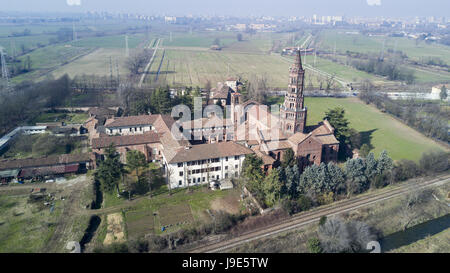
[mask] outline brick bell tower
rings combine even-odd
[[[300,49],[298,50],[295,63],[291,67],[289,71],[289,83],[287,92],[285,98],[284,103],[280,109],[280,119],[283,132],[284,132],[288,135],[294,134],[298,132],[303,132],[306,125],[307,109],[304,105],[304,97],[303,93],[304,83],[304,77],[305,71],[302,66],[301,55]]]

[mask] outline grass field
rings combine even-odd
[[[450,64],[450,47],[435,43],[427,43],[423,41],[417,43],[412,39],[401,37],[397,37],[375,36],[371,37],[360,34],[349,34],[349,31],[343,30],[327,30],[321,32],[318,39],[319,48],[333,51],[336,45],[336,52],[344,54],[347,51],[365,53],[380,54],[381,50],[394,50],[401,51],[408,56],[409,60],[415,61],[419,63],[431,58],[438,58],[442,60],[447,64]],[[450,81],[450,73],[442,71],[433,72],[428,70],[420,69],[414,66],[407,65],[408,68],[416,71],[415,75],[417,83],[433,83]]]
[[[0,195],[0,208],[2,212],[0,216],[0,253],[35,253],[42,249],[52,234],[53,234],[55,221],[61,213],[60,201],[57,201],[54,211],[50,213],[50,208],[28,203],[28,195],[8,196]]]
[[[110,76],[110,57],[112,57],[113,71],[114,76],[116,76],[116,61],[119,67],[119,72],[121,76],[125,75],[128,72],[125,66],[126,57],[125,53],[125,49],[109,48],[100,48],[91,53],[80,58],[68,64],[63,66],[52,73],[52,76],[59,77],[67,73],[70,77],[79,76],[84,74],[89,75],[106,76]]]
[[[125,48],[126,44],[125,35],[112,35],[114,36],[92,37],[86,38],[75,41],[70,43],[72,45],[76,47],[88,47],[111,48]],[[128,48],[135,48],[144,41],[144,35],[128,35]]]
[[[401,37],[384,37],[386,36],[371,37],[360,34],[349,34],[349,31],[343,30],[327,30],[320,33],[320,47],[329,49],[330,50],[334,49],[335,43],[337,51],[344,53],[348,50],[349,51],[364,53],[378,53],[382,51],[384,41],[384,50],[393,49],[399,50],[408,55],[409,58],[419,61],[424,57],[438,57],[450,64],[450,47],[443,45],[433,43],[429,44],[423,41],[417,44],[416,44],[415,40]]]
[[[373,146],[373,151],[377,156],[383,149],[387,150],[390,156],[395,160],[404,159],[408,159],[417,161],[423,153],[431,150],[444,149],[441,145],[426,137],[387,114],[382,113],[374,107],[367,105],[355,98],[340,99],[334,98],[306,98],[306,105],[308,108],[308,124],[312,125],[322,120],[326,111],[336,107],[343,107],[346,112],[346,116],[350,123],[350,127],[354,128],[363,134],[363,138],[364,142],[369,143]]]

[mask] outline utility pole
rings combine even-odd
[[[386,40],[383,40],[382,49],[381,50],[380,57],[380,61],[383,61],[384,57],[384,52],[385,44]]]
[[[112,60],[112,56],[110,56],[110,85],[112,88],[113,84],[113,69]]]
[[[0,47],[0,55],[2,71],[2,77],[6,82],[6,91],[9,92],[11,91],[11,86],[9,80],[8,69],[6,64],[5,55],[2,47]]]
[[[125,35],[125,43],[126,49],[125,53],[126,57],[129,57],[129,52],[128,39],[128,35]]]
[[[120,80],[119,67],[118,62],[116,58],[116,66],[117,80],[117,87],[119,86],[120,82]]]
[[[315,48],[314,53],[314,67],[316,67],[316,62],[317,56],[316,52],[317,53]]]
[[[76,41],[77,40],[77,36],[75,28],[75,23],[73,20],[73,41]]]

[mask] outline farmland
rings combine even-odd
[[[419,42],[403,37],[372,36],[371,37],[350,31],[342,30],[325,30],[318,35],[316,43],[319,50],[325,50],[333,53],[335,49],[338,54],[346,54],[347,51],[368,54],[372,54],[376,56],[380,55],[382,51],[387,53],[387,51],[396,52],[400,51],[405,54],[410,62],[423,63],[430,59],[439,59],[448,65],[450,62],[450,47],[444,45],[427,43],[423,41]],[[429,69],[424,69],[418,66],[410,64],[404,64],[404,66],[415,71],[416,83],[431,83],[446,82],[450,81],[450,72],[443,70]]]

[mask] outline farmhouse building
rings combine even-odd
[[[300,52],[298,52],[295,62],[289,70],[290,79],[284,102],[279,109],[279,115],[274,114],[269,107],[251,100],[242,103],[242,97],[239,92],[238,81],[229,78],[225,84],[219,84],[217,88],[211,90],[209,103],[227,106],[227,117],[206,111],[203,117],[192,121],[175,121],[172,117],[164,115],[146,115],[108,118],[103,125],[90,126],[96,133],[90,133],[93,152],[101,157],[107,147],[113,144],[121,156],[121,160],[125,163],[127,151],[134,150],[142,151],[148,161],[160,162],[168,182],[172,188],[182,187],[235,177],[241,174],[243,161],[248,154],[255,154],[262,159],[264,171],[268,171],[279,164],[287,150],[292,149],[302,168],[312,164],[318,164],[337,160],[339,144],[334,135],[334,129],[326,119],[315,126],[306,126],[307,114],[303,91],[305,71],[302,66]],[[95,119],[91,121],[92,125],[96,123]]]
[[[222,142],[218,143],[203,144],[186,147],[179,150],[171,157],[164,159],[167,163],[167,170],[169,182],[172,188],[180,187],[184,187],[206,183],[217,180],[218,181],[225,179],[239,176],[242,170],[242,164],[247,154],[254,154],[252,150],[242,145],[232,142]]]

